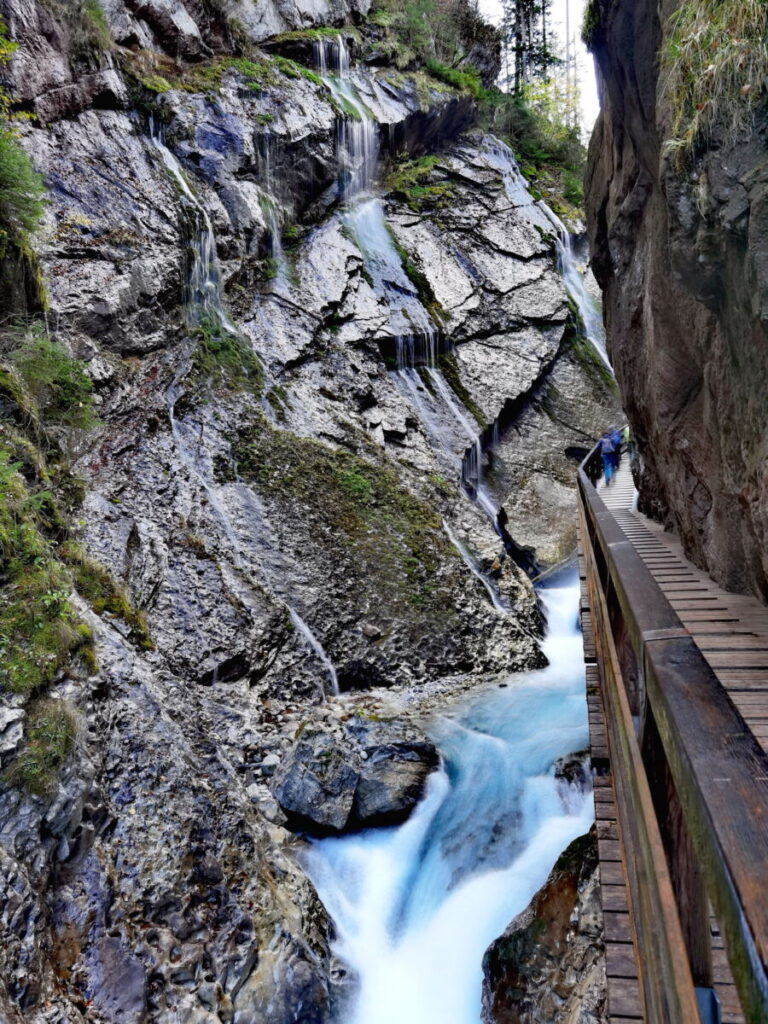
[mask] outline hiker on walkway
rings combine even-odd
[[[611,484],[616,468],[616,446],[613,436],[611,432],[607,432],[601,436],[599,443],[603,466],[604,478],[607,486]]]
[[[622,440],[623,442],[622,432],[619,428],[615,427],[609,432],[614,445],[614,471],[617,472],[620,466],[622,453]]]

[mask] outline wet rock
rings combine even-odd
[[[199,94],[175,88],[151,98],[194,201],[171,175],[142,109],[123,109],[125,80],[108,54],[86,67],[73,58],[64,28],[38,0],[7,0],[2,9],[21,44],[8,71],[15,100],[45,115],[18,128],[50,192],[42,229],[34,238],[49,303],[49,327],[85,364],[93,380],[102,426],[72,452],[87,493],[80,517],[82,543],[125,587],[149,621],[153,649],[137,648],[126,625],[81,608],[95,635],[99,673],[65,685],[83,728],[54,794],[42,800],[0,784],[0,1017],[16,1024],[80,1023],[84,992],[97,994],[92,1015],[167,1024],[320,1022],[329,1018],[329,921],[295,859],[286,820],[323,833],[404,820],[438,759],[421,730],[391,720],[429,710],[486,676],[541,664],[534,596],[489,522],[455,487],[473,427],[441,422],[446,445],[437,444],[385,362],[393,347],[387,312],[338,213],[337,115],[326,90],[307,78],[279,75],[256,91],[235,68]],[[474,114],[470,100],[370,67],[357,75],[362,98],[380,122],[383,147],[419,154],[440,143],[434,184],[450,182],[454,199],[438,214],[389,197],[384,212],[448,316],[459,390],[463,379],[478,418],[492,422],[510,397],[527,406],[532,381],[560,358],[568,312],[549,244],[532,221],[537,207],[522,187],[508,191],[482,135],[454,138]],[[215,5],[189,0],[102,0],[121,57],[141,75],[144,60],[178,74],[207,70],[209,58],[229,53],[228,26]],[[193,328],[184,295],[200,226],[199,202],[214,229],[223,305],[265,373],[262,392],[205,371],[203,333]],[[251,38],[328,19],[346,21],[367,5],[231,1],[226,8]],[[500,614],[443,531],[443,521],[461,523],[461,536],[491,571],[512,613]],[[546,476],[548,452],[564,435],[547,432],[543,401],[531,409],[524,429],[542,436],[532,463]],[[269,276],[272,247],[284,233],[288,260],[282,283]],[[16,755],[18,728],[12,720],[1,733],[8,762]],[[243,445],[250,445],[252,473],[239,472]],[[329,700],[334,666],[345,697]],[[525,452],[516,452],[515,472],[525,474]]]
[[[524,912],[512,921],[502,936],[490,946],[483,960],[482,1021],[486,1024],[607,1024],[606,987],[596,838],[594,828],[589,834],[574,841],[559,858],[548,879]]]
[[[439,758],[435,746],[413,726],[397,721],[377,721],[354,717],[332,732],[310,727],[304,730],[299,740],[284,760],[272,783],[272,790],[291,827],[319,834],[400,822],[406,818],[420,798],[428,775],[437,766]]]
[[[14,755],[18,750],[23,740],[24,732],[23,723],[27,713],[21,708],[0,707],[0,764]]]
[[[688,556],[727,589],[768,599],[768,461],[766,450],[768,363],[763,355],[768,344],[768,148],[764,101],[754,109],[754,122],[735,134],[729,124],[714,124],[690,147],[681,152],[669,129],[679,114],[673,90],[665,89],[658,55],[669,51],[674,23],[650,0],[600,0],[600,32],[595,53],[604,107],[591,142],[585,192],[593,265],[603,291],[609,350],[625,400],[639,456],[634,466],[641,510],[676,530]],[[733,103],[722,103],[726,121],[732,115]]]

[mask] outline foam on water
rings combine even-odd
[[[581,638],[577,628],[578,585],[542,591],[550,627],[544,649],[551,661],[547,669],[511,677],[506,688],[492,687],[433,725],[432,732],[442,755],[442,768],[431,777],[421,804],[403,826],[313,843],[305,865],[336,925],[335,952],[346,962],[358,983],[342,1024],[425,1024],[479,1024],[483,955],[487,947],[528,904],[569,842],[589,829],[593,816],[591,795],[554,778],[554,761],[586,746],[588,737]]]

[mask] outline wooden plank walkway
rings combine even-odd
[[[726,592],[708,576],[685,558],[679,540],[660,526],[633,510],[634,489],[629,468],[625,463],[611,487],[601,489],[600,495],[641,557],[764,750],[768,751],[768,609],[753,597]]]
[[[596,654],[587,590],[585,564],[580,554],[579,567],[581,591],[580,615],[583,635],[596,822],[604,924],[605,954],[609,1018],[612,1024],[636,1024],[644,1019],[639,987],[636,949],[629,914],[625,863],[618,833],[616,808]]]
[[[679,540],[635,511],[636,493],[626,461],[610,486],[599,485],[600,496],[648,568],[764,750],[768,750],[768,610],[754,598],[726,592],[685,558]],[[637,972],[637,953],[627,906],[624,858],[616,827],[615,806],[590,611],[586,595],[584,562],[580,557],[582,608],[589,712],[606,944],[606,967],[608,983],[608,1013],[611,1024],[623,1024],[644,1019]],[[743,1024],[744,1020],[717,924],[713,916],[711,930],[715,984],[720,1003],[723,1024]]]

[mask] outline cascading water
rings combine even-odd
[[[490,688],[451,715],[434,723],[431,732],[442,754],[442,768],[432,776],[422,801],[407,823],[396,829],[378,830],[313,843],[306,856],[306,867],[336,926],[335,952],[349,967],[357,984],[340,1024],[426,1024],[479,1024],[483,953],[516,914],[525,909],[567,844],[590,828],[593,816],[590,794],[578,785],[570,785],[555,776],[555,761],[587,746],[588,737],[581,638],[577,628],[578,580],[541,592],[550,625],[544,647],[551,664],[546,669],[509,678],[506,688]]]
[[[547,669],[511,678],[505,688],[489,689],[451,716],[433,724],[432,734],[441,751],[443,766],[431,779],[422,802],[404,826],[316,842],[307,853],[306,868],[336,925],[335,951],[350,968],[356,985],[339,1024],[410,1024],[479,1024],[483,951],[528,904],[565,846],[590,827],[593,815],[590,794],[555,777],[556,760],[588,745],[582,646],[577,624],[578,580],[568,586],[544,591],[542,598],[548,614]],[[372,286],[388,309],[388,330],[395,343],[395,379],[448,462],[462,464],[464,488],[497,524],[497,510],[482,484],[483,446],[474,423],[451,390],[438,366],[439,332],[404,269],[378,199],[348,195],[343,225],[361,252]],[[445,524],[448,535],[501,614],[509,611],[469,551]],[[512,200],[531,204],[529,192],[511,179],[504,183]],[[468,439],[473,457],[460,459]]]
[[[456,535],[448,522],[444,520],[443,527],[449,539],[453,545],[460,553],[465,563],[472,573],[480,582],[486,590],[495,609],[504,614],[509,614],[511,608],[501,597],[496,586],[482,570],[477,560],[470,550]]]
[[[577,259],[574,249],[574,238],[567,231],[564,225],[556,218],[560,226],[557,237],[558,265],[567,289],[576,304],[583,321],[587,338],[613,377],[613,370],[607,353],[605,331],[600,306],[587,287],[585,270],[581,269],[584,265]]]
[[[273,133],[267,130],[258,137],[257,150],[259,170],[259,177],[263,190],[260,200],[260,206],[265,219],[269,235],[269,254],[272,265],[272,277],[271,286],[273,291],[282,290],[287,283],[287,273],[288,267],[282,240],[283,224],[283,211],[275,198],[276,182],[274,168],[275,152],[278,142]]]
[[[178,160],[165,144],[161,127],[150,117],[149,127],[151,143],[178,187],[194,228],[191,240],[193,259],[186,285],[185,303],[189,320],[194,324],[208,323],[212,326],[221,328],[233,334],[237,332],[223,304],[214,232],[208,213],[192,191],[187,182]]]
[[[217,261],[215,235],[207,213],[188,185],[177,159],[168,148],[155,122],[150,120],[150,141],[176,182],[192,214],[196,230],[193,240],[194,258],[187,287],[187,316],[194,325],[203,324],[237,335],[237,330],[224,308]],[[190,371],[191,361],[189,356],[183,360],[165,395],[172,435],[181,461],[190,476],[205,492],[209,507],[230,550],[230,556],[236,568],[243,568],[245,546],[238,535],[224,502],[208,461],[199,450],[199,438],[187,436],[192,432],[176,419],[175,406],[183,391],[182,382]],[[332,693],[339,693],[337,674],[331,661],[319,640],[291,603],[284,599],[291,621],[327,673]]]
[[[526,182],[509,147],[499,140],[490,137],[486,140],[482,156],[486,163],[501,173],[508,198],[515,205],[522,208],[522,213],[535,223],[547,230],[554,228],[559,271],[569,294],[576,304],[583,321],[587,338],[610,372],[613,373],[607,354],[602,314],[597,301],[590,293],[586,282],[585,261],[580,263],[574,251],[574,239],[560,219],[548,205],[540,200],[533,202]]]
[[[361,98],[351,76],[351,69],[349,53],[343,36],[339,35],[333,39],[325,38],[316,41],[313,45],[315,62],[323,82],[331,94],[341,115],[337,121],[337,147],[339,163],[339,186],[342,196],[348,200],[370,187],[376,172],[379,148],[378,125]]]
[[[477,425],[471,416],[461,405],[438,366],[439,332],[403,267],[402,260],[387,226],[381,200],[366,197],[344,213],[344,225],[360,250],[376,293],[385,300],[389,311],[389,330],[394,339],[396,368],[393,372],[402,392],[418,414],[422,423],[446,461],[455,472],[461,465],[462,481],[467,493],[490,518],[495,528],[498,511],[483,483],[482,473],[483,451]],[[475,459],[461,460],[468,440]]]

